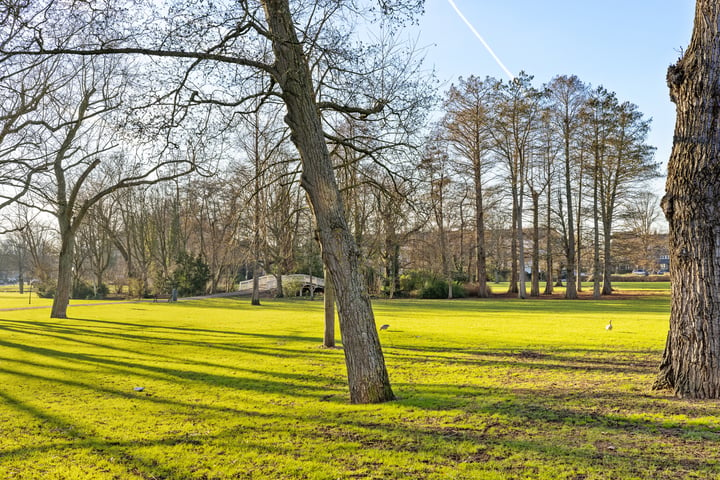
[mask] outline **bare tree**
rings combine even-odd
[[[38,34],[49,30],[34,27],[14,48],[3,47],[3,51],[16,55],[22,52],[35,55],[141,55],[167,59],[174,76],[170,91],[157,94],[153,105],[165,106],[171,120],[162,119],[163,126],[181,124],[192,107],[200,105],[234,108],[241,112],[247,101],[258,96],[242,91],[244,81],[261,75],[267,88],[265,95],[281,98],[286,109],[285,119],[302,162],[301,184],[307,192],[315,215],[323,259],[335,282],[338,308],[346,355],[351,401],[356,403],[379,402],[394,398],[390,385],[369,299],[361,272],[360,253],[348,228],[345,211],[335,178],[323,128],[321,111],[330,110],[352,116],[392,118],[393,106],[404,100],[395,89],[401,82],[384,83],[383,75],[351,75],[356,71],[341,58],[364,58],[341,31],[352,14],[361,14],[365,5],[336,0],[315,3],[263,0],[258,4],[242,1],[229,5],[218,2],[197,13],[192,4],[172,4],[166,18],[150,10],[139,8],[92,8],[80,2],[72,4],[77,16],[87,16],[89,29],[78,29],[79,35],[37,39]],[[418,10],[423,2],[417,0],[382,1],[367,14],[388,19],[406,19]],[[318,100],[316,88],[321,82],[332,86],[332,97]],[[372,79],[379,80],[363,84],[374,88],[358,89],[357,84],[342,79]],[[331,66],[320,79],[313,75],[313,67],[321,64]],[[239,80],[233,85],[214,89],[212,83],[222,86],[227,76]],[[375,64],[370,72],[384,72],[384,64]],[[155,82],[153,91],[165,88],[166,82]],[[181,19],[182,28],[177,28],[175,17]],[[137,25],[141,27],[136,35],[131,28]],[[131,10],[133,21],[125,17]],[[144,128],[153,130],[146,122]]]
[[[669,163],[666,190],[662,205],[669,224],[672,295],[670,327],[656,388],[670,388],[677,396],[693,398],[720,398],[720,294],[718,288],[720,273],[720,252],[717,247],[720,222],[719,191],[720,125],[718,108],[720,76],[720,3],[709,0],[698,0],[696,4],[695,23],[690,45],[676,64],[669,68],[667,78],[671,99],[676,105],[677,115],[673,147]]]
[[[563,147],[563,191],[560,201],[564,198],[565,210],[565,215],[561,214],[566,225],[565,236],[566,265],[567,279],[566,298],[577,299],[577,287],[575,273],[577,264],[576,253],[576,226],[573,217],[574,213],[573,200],[573,172],[575,165],[573,153],[573,148],[581,121],[581,115],[585,104],[586,92],[586,86],[575,76],[557,76],[548,85],[550,100],[554,113],[554,119],[561,136]]]
[[[475,229],[476,275],[479,286],[478,295],[483,298],[488,296],[485,236],[484,182],[487,169],[492,167],[491,156],[487,155],[491,149],[489,131],[492,90],[497,87],[497,81],[489,78],[483,81],[471,75],[467,80],[459,79],[458,86],[451,86],[445,102],[446,116],[445,124],[448,131],[448,137],[455,150],[471,167],[474,190],[475,212]]]

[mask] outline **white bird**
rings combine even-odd
[[[609,321],[608,325],[604,328],[609,331],[610,329],[611,331],[613,327],[612,324],[612,320],[609,320]]]

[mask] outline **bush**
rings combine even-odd
[[[444,280],[435,278],[426,281],[419,293],[419,297],[425,299],[443,299],[448,298],[448,283]],[[466,289],[461,285],[453,282],[452,286],[453,298],[463,298],[467,296]]]
[[[301,293],[302,288],[305,283],[301,280],[287,280],[283,282],[283,292],[284,296],[288,297],[292,297],[299,296]]]
[[[37,283],[37,295],[41,298],[54,298],[56,291],[57,287],[55,283],[47,282]]]
[[[442,299],[448,297],[448,284],[446,280],[437,277],[429,272],[419,271],[409,271],[400,276],[400,292],[421,298],[430,299]],[[467,290],[459,283],[453,281],[453,298],[463,298],[467,296]]]

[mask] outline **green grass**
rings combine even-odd
[[[250,307],[248,299],[234,299],[71,307],[68,320],[48,320],[48,310],[0,311],[0,478],[86,479],[401,479],[654,479],[719,478],[720,421],[716,402],[683,401],[650,390],[667,332],[669,301],[667,295],[655,294],[633,299],[623,298],[595,301],[534,300],[376,301],[377,322],[391,325],[380,333],[391,378],[398,400],[380,405],[349,405],[342,350],[319,348],[322,335],[322,302],[265,300],[262,307]],[[609,332],[604,327],[611,319],[615,328]]]

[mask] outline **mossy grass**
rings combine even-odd
[[[377,323],[391,325],[380,333],[397,401],[379,405],[349,405],[342,349],[322,349],[322,301],[265,299],[260,307],[250,307],[248,299],[231,298],[155,304],[147,303],[70,307],[68,320],[48,320],[46,310],[0,311],[0,478],[99,479],[405,479],[650,479],[720,478],[717,452],[720,445],[720,423],[717,402],[686,401],[650,391],[667,332],[669,302],[668,293],[582,301],[493,299],[375,301]],[[604,327],[612,319],[613,331]]]

